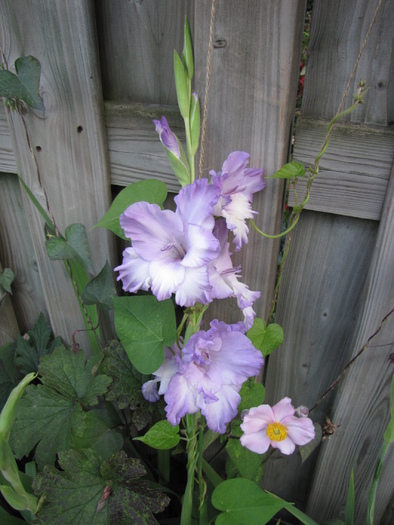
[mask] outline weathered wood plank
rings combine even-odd
[[[380,218],[390,176],[392,162],[394,157],[394,130],[387,128],[378,128],[343,125],[337,124],[333,129],[328,147],[320,162],[319,174],[314,183],[306,209],[376,220]],[[293,159],[307,166],[313,165],[315,156],[319,153],[325,139],[328,123],[300,117],[297,122]],[[297,187],[298,198],[301,202],[305,194],[306,180],[300,178]],[[288,205],[293,206],[296,204],[293,188],[291,185]]]
[[[0,3],[1,35],[1,45],[10,68],[18,56],[30,54],[38,58],[42,67],[41,89],[46,110],[42,113],[29,111],[25,118],[46,191],[59,228],[63,233],[67,224],[81,222],[89,230],[106,211],[110,203],[110,192],[101,87],[95,29],[93,4],[91,0],[62,2],[62,0],[31,3],[17,1]],[[24,194],[29,226],[53,331],[69,342],[73,331],[84,327],[78,305],[62,262],[51,262],[47,257],[44,244],[43,221]],[[45,208],[45,203],[19,117],[10,114],[10,124],[18,171]],[[89,234],[92,261],[96,272],[104,265],[105,259],[115,252],[105,230],[97,229]],[[84,347],[88,346],[87,339],[82,333],[79,340]]]
[[[208,104],[207,136],[202,176],[207,176],[211,169],[220,170],[224,161],[232,151],[241,150],[251,153],[250,166],[263,167],[265,175],[270,175],[287,161],[291,126],[295,107],[305,1],[285,2],[267,1],[263,2],[218,0],[216,6]],[[266,316],[271,305],[279,245],[277,241],[264,239],[251,230],[248,245],[234,258],[237,264],[242,263],[242,280],[253,290],[261,290],[262,294],[256,306],[259,315]],[[211,2],[195,2],[194,38],[196,53],[196,89],[204,105],[205,76],[209,35]],[[255,223],[270,234],[280,232],[283,183],[269,179],[265,190],[253,200],[253,208],[259,212]],[[235,304],[231,307],[220,301],[211,314],[226,321],[239,321],[239,311]]]
[[[340,426],[334,439],[328,441],[319,456],[318,468],[314,477],[308,505],[308,512],[315,518],[340,516],[343,520],[346,501],[346,485],[352,468],[354,469],[356,502],[355,523],[361,523],[365,520],[369,488],[376,465],[384,431],[390,418],[390,388],[393,372],[389,357],[393,347],[394,333],[393,313],[378,334],[373,339],[364,353],[356,361],[345,378],[335,401],[331,419]],[[354,357],[379,327],[382,319],[393,309],[394,271],[394,170],[393,170],[374,252],[364,292],[364,300],[350,347],[352,357]],[[394,448],[390,447],[381,473],[375,510],[374,522],[379,523],[393,495]]]
[[[135,104],[121,104],[106,102],[105,107],[105,112],[111,179],[112,184],[124,186],[139,180],[156,178],[165,182],[169,190],[175,193],[179,192],[180,186],[174,174],[165,154],[152,120],[160,119],[163,114],[167,119],[172,129],[183,143],[185,134],[182,119],[176,107],[166,106]]]
[[[302,115],[330,121],[336,113],[374,13],[379,0],[354,0],[350,2],[346,0],[315,0],[313,6],[313,22],[311,31],[302,107]],[[364,51],[346,101],[345,107],[349,107],[353,102],[352,97],[356,91],[360,80],[365,80],[369,90],[365,98],[365,104],[359,106],[355,112],[345,117],[346,121],[376,125],[389,126],[394,124],[394,100],[392,96],[394,79],[392,66],[394,29],[394,10],[391,1],[385,1],[382,5]]]
[[[4,290],[0,286],[0,346],[6,343],[11,342],[16,340],[20,332],[17,320],[12,304],[11,300],[11,296]],[[0,274],[4,270],[0,262]]]
[[[105,100],[176,105],[176,96],[173,72],[173,53],[175,48],[180,53],[183,47],[183,34],[184,18],[186,14],[193,25],[193,0],[178,2],[166,0],[123,1],[125,0],[100,0],[95,2],[97,20],[104,98]]]
[[[0,105],[0,172],[13,173],[17,173],[16,164],[12,146],[12,142],[5,112],[5,109],[3,105]]]
[[[38,270],[36,256],[30,234],[27,216],[24,207],[20,187],[16,175],[0,173],[0,244],[1,260],[3,267],[9,267],[14,273],[15,279],[12,285],[12,304],[18,320],[19,329],[22,333],[32,328],[41,311],[48,318],[45,300]]]
[[[269,359],[266,386],[268,404],[274,404],[287,395],[292,399],[294,406],[304,405],[311,408],[341,371],[347,361],[349,347],[358,313],[363,287],[367,274],[376,237],[377,223],[358,219],[304,211],[291,240],[289,255],[285,265],[278,300],[276,320],[284,329],[285,339],[283,344]],[[299,453],[275,461],[269,461],[265,469],[264,486],[304,509],[314,463],[311,457],[302,467]],[[314,421],[325,423],[325,415],[329,415],[333,396],[326,399],[311,415]],[[321,515],[318,522],[324,521]]]

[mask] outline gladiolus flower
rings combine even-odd
[[[244,433],[240,439],[241,444],[253,452],[260,454],[266,453],[270,445],[286,455],[290,455],[294,452],[296,445],[305,445],[314,439],[315,435],[315,430],[312,420],[307,417],[295,417],[295,410],[291,403],[291,399],[286,397],[275,405],[271,407],[265,404],[250,409],[244,416],[241,428]]]
[[[175,157],[179,159],[181,155],[179,144],[177,139],[175,135],[171,130],[169,126],[166,117],[162,116],[160,121],[158,120],[153,120],[155,127],[156,131],[159,135],[160,140],[165,148],[171,152]]]

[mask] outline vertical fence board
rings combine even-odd
[[[265,176],[271,175],[282,165],[287,162],[291,127],[295,105],[305,5],[305,1],[287,2],[244,2],[217,0],[208,99],[208,113],[205,150],[202,176],[208,176],[209,170],[220,171],[224,161],[232,151],[241,150],[251,153],[250,166],[263,167]],[[259,290],[263,293],[255,307],[259,315],[266,316],[271,305],[279,245],[277,241],[264,239],[251,228],[248,245],[234,258],[237,264],[242,263],[242,280],[253,290]],[[259,212],[256,221],[257,225],[269,233],[279,233],[281,224],[281,209],[283,197],[283,183],[268,179],[266,187],[254,200],[252,208]],[[205,78],[209,36],[211,2],[196,2],[194,33],[196,56],[196,89],[204,105]],[[239,321],[239,312],[235,304],[231,311],[228,304],[218,301],[211,315],[228,322]]]
[[[42,65],[41,90],[45,106],[45,112],[29,111],[25,118],[33,143],[33,150],[37,158],[45,188],[59,229],[63,232],[70,223],[82,222],[89,230],[105,212],[110,203],[110,193],[101,88],[97,53],[93,4],[90,0],[64,2],[60,0],[28,3],[18,0],[0,4],[2,24],[1,46],[11,69],[17,56],[34,55]],[[51,262],[47,257],[44,244],[43,221],[24,194],[30,230],[35,250],[47,307],[54,332],[69,342],[74,330],[84,328],[83,322],[76,299],[62,262]],[[9,118],[19,173],[42,204],[45,205],[23,129],[18,115],[11,114]],[[104,265],[105,259],[114,251],[104,230],[94,230],[89,236],[92,259],[95,273]],[[86,346],[88,339],[81,335],[79,341]]]

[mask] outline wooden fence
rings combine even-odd
[[[71,334],[84,324],[62,263],[50,262],[45,252],[42,220],[21,190],[15,173],[19,173],[43,206],[47,206],[32,159],[36,158],[52,211],[62,232],[69,223],[82,222],[89,230],[108,209],[112,187],[151,177],[163,179],[174,193],[178,190],[151,121],[165,113],[174,129],[179,126],[172,66],[173,49],[182,50],[184,15],[189,18],[194,38],[196,67],[195,89],[204,98],[212,1],[138,0],[42,0],[38,2],[6,0],[0,1],[0,44],[10,70],[18,56],[34,55],[42,65],[41,89],[46,111],[28,111],[25,118],[32,142],[30,151],[19,117],[0,113],[0,264],[16,273],[12,296],[0,303],[0,343],[32,327],[41,311],[50,321],[54,332],[70,342]],[[335,128],[307,207],[292,237],[279,294],[276,319],[285,329],[285,342],[270,358],[267,367],[267,402],[274,403],[288,394],[294,404],[312,407],[347,363],[361,349],[393,306],[394,272],[394,225],[392,165],[394,147],[393,52],[394,12],[392,0],[383,0],[345,104],[350,105],[359,80],[365,79],[369,88],[365,103]],[[219,169],[231,150],[250,151],[252,167],[262,166],[267,177],[288,161],[291,144],[306,2],[302,0],[216,0],[203,174]],[[356,495],[356,523],[364,523],[368,490],[389,415],[389,388],[393,367],[389,360],[394,338],[394,324],[391,317],[337,388],[312,413],[312,418],[324,425],[327,416],[338,428],[302,466],[299,454],[273,462],[266,468],[263,486],[294,502],[319,522],[343,515],[349,477],[354,468]],[[328,121],[335,115],[379,0],[314,0],[304,99],[295,130],[294,160],[310,164],[323,142]],[[238,259],[243,268],[243,281],[263,294],[257,305],[259,315],[266,319],[273,299],[279,242],[261,238],[251,231],[249,244]],[[254,199],[258,226],[271,234],[281,230],[284,182],[268,179],[266,189]],[[376,506],[376,523],[387,525],[393,520],[394,452],[392,448],[382,471]],[[96,273],[108,259],[113,266],[117,260],[114,238],[98,228],[88,234]],[[238,320],[238,309],[219,303],[213,306],[213,315],[228,322]],[[89,344],[80,335],[81,345]]]

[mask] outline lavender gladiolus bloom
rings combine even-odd
[[[239,325],[229,325],[215,320],[211,324],[210,330],[198,332],[191,337],[183,349],[183,356],[179,363],[179,371],[171,378],[165,395],[167,418],[173,426],[179,424],[181,418],[187,414],[191,414],[201,410],[202,415],[206,417],[208,427],[215,432],[224,433],[226,429],[226,423],[230,422],[236,415],[238,406],[241,400],[239,393],[243,382],[259,373],[264,361],[262,354],[254,348],[251,342],[244,334]]]
[[[180,152],[180,148],[177,139],[175,135],[171,130],[169,126],[166,117],[162,116],[160,121],[154,119],[155,128],[164,147],[168,149],[175,157],[179,159],[181,155]]]
[[[296,445],[305,445],[314,439],[315,435],[315,430],[312,420],[307,417],[295,417],[295,410],[291,403],[291,399],[286,397],[275,405],[271,407],[265,404],[252,408],[245,414],[241,428],[244,433],[240,440],[241,444],[253,452],[260,454],[266,453],[270,445],[274,448],[278,448],[283,454],[288,455],[294,452]]]
[[[154,402],[159,400],[159,396],[165,394],[168,388],[169,383],[171,379],[178,371],[178,363],[181,353],[176,343],[170,348],[165,348],[165,357],[162,364],[154,374],[155,378],[146,382],[142,386],[142,394],[149,402]],[[160,384],[159,389],[157,388],[159,382]]]
[[[255,213],[252,209],[251,205],[254,193],[261,190],[265,187],[265,183],[262,178],[262,169],[246,168],[250,156],[247,152],[236,151],[231,153],[224,163],[220,172],[211,171],[212,183],[219,188],[221,196],[215,207],[215,215],[225,217],[227,226],[234,234],[235,251],[239,251],[242,245],[248,243],[248,228],[246,224],[246,219],[252,218]]]
[[[125,233],[132,241],[132,246],[124,251],[122,264],[114,269],[120,273],[118,279],[122,280],[124,290],[131,292],[150,289],[159,300],[169,299],[174,293],[177,304],[184,306],[191,306],[198,302],[205,304],[211,301],[209,294],[212,288],[209,279],[207,264],[218,256],[220,249],[219,241],[213,234],[214,225],[213,208],[217,200],[217,189],[204,178],[182,188],[175,200],[177,207],[176,211],[163,210],[157,205],[141,201],[131,205],[120,217],[120,223]]]

